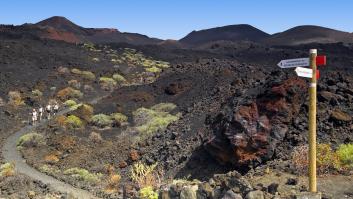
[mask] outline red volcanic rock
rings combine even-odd
[[[43,38],[57,40],[64,41],[70,43],[79,43],[80,41],[80,40],[75,34],[71,32],[59,31],[53,28],[47,28],[45,33],[41,36]]]
[[[249,105],[243,105],[239,107],[235,107],[232,117],[226,115],[221,119],[215,122],[214,127],[215,131],[214,136],[205,143],[205,149],[220,162],[224,164],[229,163],[236,165],[248,165],[252,162],[256,161],[260,162],[269,159],[273,154],[274,149],[277,142],[282,140],[288,130],[287,123],[293,119],[299,112],[300,107],[304,103],[307,87],[304,80],[297,78],[294,78],[283,81],[280,85],[271,87],[266,93],[260,95]],[[230,122],[225,118],[232,118]]]

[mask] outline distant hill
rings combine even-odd
[[[295,45],[313,43],[335,43],[340,42],[349,43],[353,43],[353,34],[351,33],[336,30],[328,28],[317,26],[308,25],[304,26],[298,26],[282,32],[274,34],[269,37],[264,39],[262,42],[266,44],[275,45]]]
[[[150,38],[144,35],[135,33],[125,33],[121,32],[116,29],[108,28],[85,28],[77,25],[64,17],[55,16],[50,18],[46,19],[35,24],[24,24],[20,26],[4,26],[0,27],[0,33],[9,37],[13,37],[26,36],[30,35],[37,38],[59,40],[65,41],[71,43],[80,43],[84,42],[103,43],[117,42],[118,43],[126,43],[138,45],[143,44],[156,44],[162,41],[154,38]]]
[[[214,28],[197,31],[194,31],[190,33],[185,37],[178,41],[182,43],[190,45],[200,45],[212,42],[224,40],[227,41],[251,41],[255,42],[263,40],[269,37],[270,35],[250,25],[244,24],[238,25],[232,25]]]

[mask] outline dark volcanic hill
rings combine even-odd
[[[306,25],[304,26],[298,26],[282,32],[274,34],[270,37],[263,40],[264,43],[272,45],[295,45],[313,43],[335,43],[339,42],[348,43],[353,43],[353,34],[351,33],[336,30],[318,26]]]
[[[200,45],[211,42],[223,40],[228,41],[252,41],[256,42],[264,39],[270,36],[266,33],[250,25],[244,24],[238,25],[233,25],[214,28],[197,31],[194,31],[190,33],[185,37],[180,40],[180,42],[191,45]]]
[[[39,22],[35,24],[26,24],[19,26],[4,26],[0,27],[0,33],[5,34],[9,37],[22,37],[30,35],[30,36],[45,39],[49,39],[65,41],[71,43],[93,42],[94,43],[109,43],[113,42],[118,43],[127,43],[136,45],[155,44],[163,41],[158,39],[148,37],[144,35],[135,33],[127,33],[121,32],[116,29],[108,28],[85,28],[77,25],[64,17],[55,16]]]

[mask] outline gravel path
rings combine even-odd
[[[98,198],[87,191],[77,188],[76,188],[71,185],[61,181],[53,177],[40,172],[32,167],[26,163],[26,161],[18,150],[16,144],[18,139],[23,135],[40,126],[46,125],[48,122],[47,120],[43,120],[35,126],[26,126],[14,133],[5,140],[2,150],[3,155],[6,162],[11,162],[15,164],[16,170],[18,172],[26,175],[36,180],[38,180],[52,187],[53,189],[63,193],[67,193],[79,199],[95,199]],[[96,98],[89,103],[94,104],[106,96],[101,96],[103,97]],[[67,113],[72,110],[66,109],[59,112],[58,115],[62,115]]]

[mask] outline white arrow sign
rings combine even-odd
[[[295,71],[297,75],[303,77],[312,78],[313,75],[312,70],[313,69],[308,68],[296,67]]]
[[[277,65],[282,68],[286,68],[299,67],[309,66],[309,58],[296,58],[298,59],[293,59],[281,60]]]

